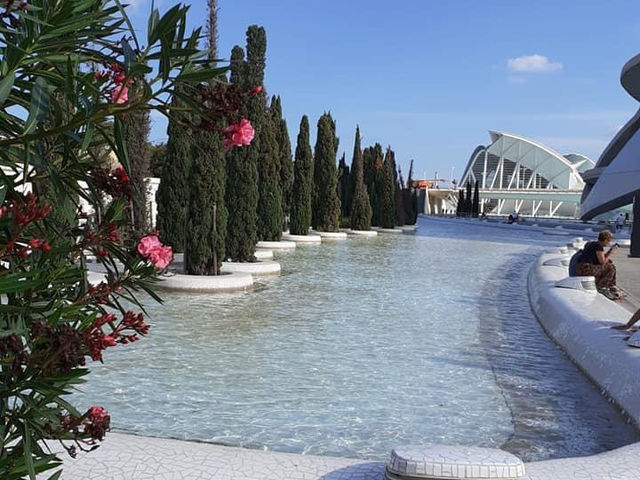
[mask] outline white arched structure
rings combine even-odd
[[[599,215],[631,204],[636,196],[640,194],[640,109],[632,118],[622,127],[602,153],[595,168],[585,172],[583,176],[587,184],[584,190],[581,209],[582,219],[587,220]],[[640,101],[640,55],[636,55],[624,65],[621,74],[621,83],[624,89],[635,99]]]
[[[473,185],[478,181],[482,211],[486,213],[507,214],[514,210],[523,215],[555,217],[577,217],[581,194],[584,186],[580,173],[593,168],[594,163],[584,155],[574,153],[563,155],[535,141],[510,133],[491,131],[490,135],[492,142],[488,147],[480,146],[475,149],[467,165],[459,185],[464,186],[469,182]]]

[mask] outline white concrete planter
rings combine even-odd
[[[281,272],[281,266],[278,262],[266,260],[267,261],[249,262],[222,262],[221,272],[246,273],[256,276],[277,275]]]
[[[282,240],[280,241],[261,241],[257,242],[256,248],[277,250],[284,249],[296,249],[296,243],[291,241]]]
[[[377,227],[372,227],[372,230],[374,230],[381,233],[398,234],[402,234],[403,230],[400,228],[393,228],[393,229]]]
[[[234,291],[246,290],[253,285],[253,278],[250,274],[244,273],[232,273],[213,276],[205,276],[178,274],[171,273],[162,277],[161,281],[156,284],[157,288],[163,290],[184,292],[203,293],[210,293]]]
[[[313,234],[321,237],[322,240],[346,240],[347,238],[347,233],[343,232],[331,232],[313,231]]]
[[[399,228],[405,232],[408,233],[412,233],[416,231],[417,231],[417,225],[407,225],[398,227]]]
[[[272,250],[262,249],[258,249],[254,252],[254,256],[259,260],[271,260],[275,257]]]
[[[282,236],[282,240],[303,244],[316,244],[321,243],[322,238],[318,235],[297,235],[286,233]]]
[[[346,230],[342,230],[349,235],[359,236],[366,237],[371,237],[378,236],[378,232],[373,230],[360,230],[344,229]]]

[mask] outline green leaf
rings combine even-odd
[[[126,146],[126,142],[124,138],[124,131],[122,121],[120,117],[117,114],[114,118],[114,133],[115,141],[117,148],[116,153],[120,162],[127,172],[130,172],[130,164],[127,150]]]
[[[32,94],[29,111],[29,115],[25,124],[24,132],[23,134],[25,135],[31,132],[48,108],[49,100],[49,93],[47,87],[47,83],[45,79],[41,77],[37,77]]]
[[[25,422],[23,425],[24,430],[23,445],[25,462],[29,476],[30,480],[36,480],[36,475],[33,463],[32,451],[31,440],[31,433]]]
[[[15,77],[15,73],[11,71],[8,75],[3,78],[0,82],[0,106],[3,105],[10,93],[14,83]]]

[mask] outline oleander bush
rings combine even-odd
[[[199,50],[200,29],[187,33],[186,18],[188,7],[176,4],[162,16],[154,8],[149,16],[146,46],[140,44],[120,0],[0,0],[0,225],[0,404],[2,424],[0,443],[0,479],[36,478],[38,473],[57,469],[49,478],[55,480],[61,476],[61,458],[53,452],[63,446],[70,455],[96,448],[110,427],[110,416],[104,408],[96,405],[83,412],[74,407],[72,391],[85,380],[92,362],[102,361],[104,350],[133,343],[150,330],[138,295],[143,292],[160,302],[152,288],[157,276],[172,260],[172,250],[159,242],[157,232],[138,232],[132,227],[130,163],[123,134],[124,115],[154,110],[170,117],[198,119],[190,128],[203,128],[220,134],[227,149],[250,142],[254,130],[234,124],[238,111],[225,98],[225,68],[210,66],[206,53]],[[103,279],[92,279],[85,268],[90,255],[107,271]],[[218,132],[215,126],[223,115],[229,128]],[[174,95],[180,95],[180,113],[172,109]],[[110,150],[118,162],[104,161]]]

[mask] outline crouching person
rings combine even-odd
[[[596,286],[599,292],[613,300],[620,299],[622,295],[616,284],[616,268],[610,258],[613,252],[617,249],[617,245],[612,246],[609,250],[605,252],[605,248],[609,245],[613,238],[612,233],[608,230],[604,230],[599,233],[597,241],[588,242],[584,248],[576,266],[576,271],[579,276],[591,276],[595,277]]]

